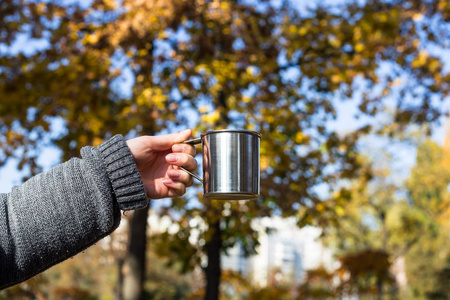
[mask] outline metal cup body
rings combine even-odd
[[[201,135],[203,155],[203,179],[204,197],[212,199],[233,200],[238,200],[253,199],[258,197],[260,193],[260,141],[261,135],[256,132],[248,130],[217,130],[204,133]]]

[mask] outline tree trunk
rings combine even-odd
[[[377,282],[377,300],[382,300],[383,298],[383,283],[382,279],[379,278]]]
[[[115,300],[122,300],[123,298],[123,281],[124,283],[123,273],[124,259],[122,258],[118,258],[117,261],[118,272],[118,276],[117,283],[115,288],[114,293]]]
[[[146,256],[146,233],[148,213],[148,209],[142,209],[134,211],[130,224],[130,235],[127,255],[125,258],[123,269],[123,300],[139,300],[143,299],[143,285],[145,276]]]
[[[218,300],[219,296],[219,291],[221,272],[221,255],[222,241],[220,223],[220,219],[213,225],[214,231],[211,239],[206,246],[207,247],[208,263],[205,271],[206,281],[206,287],[205,300]]]

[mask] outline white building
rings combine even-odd
[[[298,228],[293,219],[274,218],[265,218],[254,222],[253,226],[258,230],[260,238],[259,239],[260,245],[257,250],[257,254],[248,258],[244,257],[242,249],[239,244],[229,251],[227,255],[223,255],[222,264],[222,269],[236,271],[247,277],[255,284],[263,287],[270,284],[270,280],[281,281],[300,282],[306,270],[315,268],[321,265],[323,265],[332,269],[336,267],[336,263],[332,260],[332,254],[330,250],[324,248],[317,240],[320,234],[320,229],[312,227]]]

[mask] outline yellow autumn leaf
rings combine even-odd
[[[428,69],[429,69],[431,73],[435,73],[437,71],[442,67],[442,63],[437,59],[432,59],[431,62],[428,63]]]
[[[127,106],[122,110],[121,114],[122,116],[126,116],[131,113],[133,112],[131,111],[133,111],[131,106]]]
[[[294,25],[290,25],[288,29],[291,34],[295,34],[297,31],[297,27]]]
[[[102,144],[104,140],[98,137],[96,137],[93,139],[93,143],[92,144],[96,147],[101,144]]]
[[[441,10],[443,10],[450,5],[448,1],[446,0],[441,0],[438,5],[438,9]]]
[[[339,83],[341,79],[341,76],[338,74],[333,74],[331,77],[331,81],[334,83]]]
[[[151,95],[151,91],[150,88],[146,88],[148,89],[145,89],[138,95],[137,100],[136,99],[138,105],[143,106],[145,106],[149,104],[149,96]]]
[[[316,206],[316,210],[320,212],[325,210],[325,205],[322,203],[318,203]]]
[[[148,51],[147,49],[140,49],[138,52],[138,56],[143,56],[147,55]]]
[[[117,8],[117,4],[115,0],[103,0],[104,5],[109,9],[115,9]]]
[[[365,49],[365,45],[362,43],[360,42],[356,44],[355,47],[354,46],[356,52],[361,52]]]
[[[429,56],[426,50],[421,50],[415,59],[412,61],[411,66],[414,68],[419,68],[425,65]]]
[[[85,41],[84,39],[85,44],[93,44],[97,43],[99,39],[99,35],[96,33],[92,33],[94,34],[89,34],[85,37]]]
[[[300,130],[296,135],[294,139],[294,141],[298,144],[303,142],[305,138],[302,132]]]
[[[39,14],[43,14],[46,8],[46,4],[44,3],[39,3],[36,7],[36,9]]]
[[[341,206],[336,206],[334,209],[336,213],[338,216],[342,216],[345,215],[345,209]]]
[[[274,116],[270,115],[266,116],[266,121],[269,123],[273,123],[275,120]]]
[[[155,105],[158,109],[163,109],[167,100],[167,96],[163,94],[162,90],[160,89],[155,88],[151,89],[152,88],[146,88],[137,98],[137,103],[138,105],[147,106]]]
[[[298,31],[298,34],[302,36],[306,35],[308,31],[308,28],[304,26],[305,27],[301,27]]]
[[[167,31],[160,31],[158,34],[158,39],[163,40],[161,39],[166,39],[168,36],[166,32]]]
[[[212,112],[204,115],[201,118],[202,121],[208,123],[212,123],[212,124],[217,122],[220,118],[220,113],[218,109],[217,109]]]
[[[89,128],[95,135],[99,135],[103,124],[102,120],[97,119],[93,118],[91,118],[88,123]]]
[[[267,156],[261,156],[260,159],[260,167],[261,171],[265,171],[269,166]]]
[[[158,109],[163,109],[165,107],[165,103],[167,100],[167,96],[166,96],[162,94],[154,94],[151,99],[153,103],[157,106]]]
[[[185,71],[181,68],[177,68],[175,72],[175,75],[178,77],[180,77],[184,72]]]
[[[255,124],[251,123],[249,125],[248,123],[248,128],[247,129],[249,130],[256,131]]]
[[[230,4],[227,2],[221,2],[220,5],[221,9],[224,10],[228,10],[230,8]]]

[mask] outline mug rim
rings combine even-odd
[[[259,137],[260,138],[262,137],[261,133],[255,131],[244,129],[224,129],[220,130],[211,130],[201,134],[201,137],[203,137],[210,134],[213,134],[227,132],[242,133],[255,135]]]

